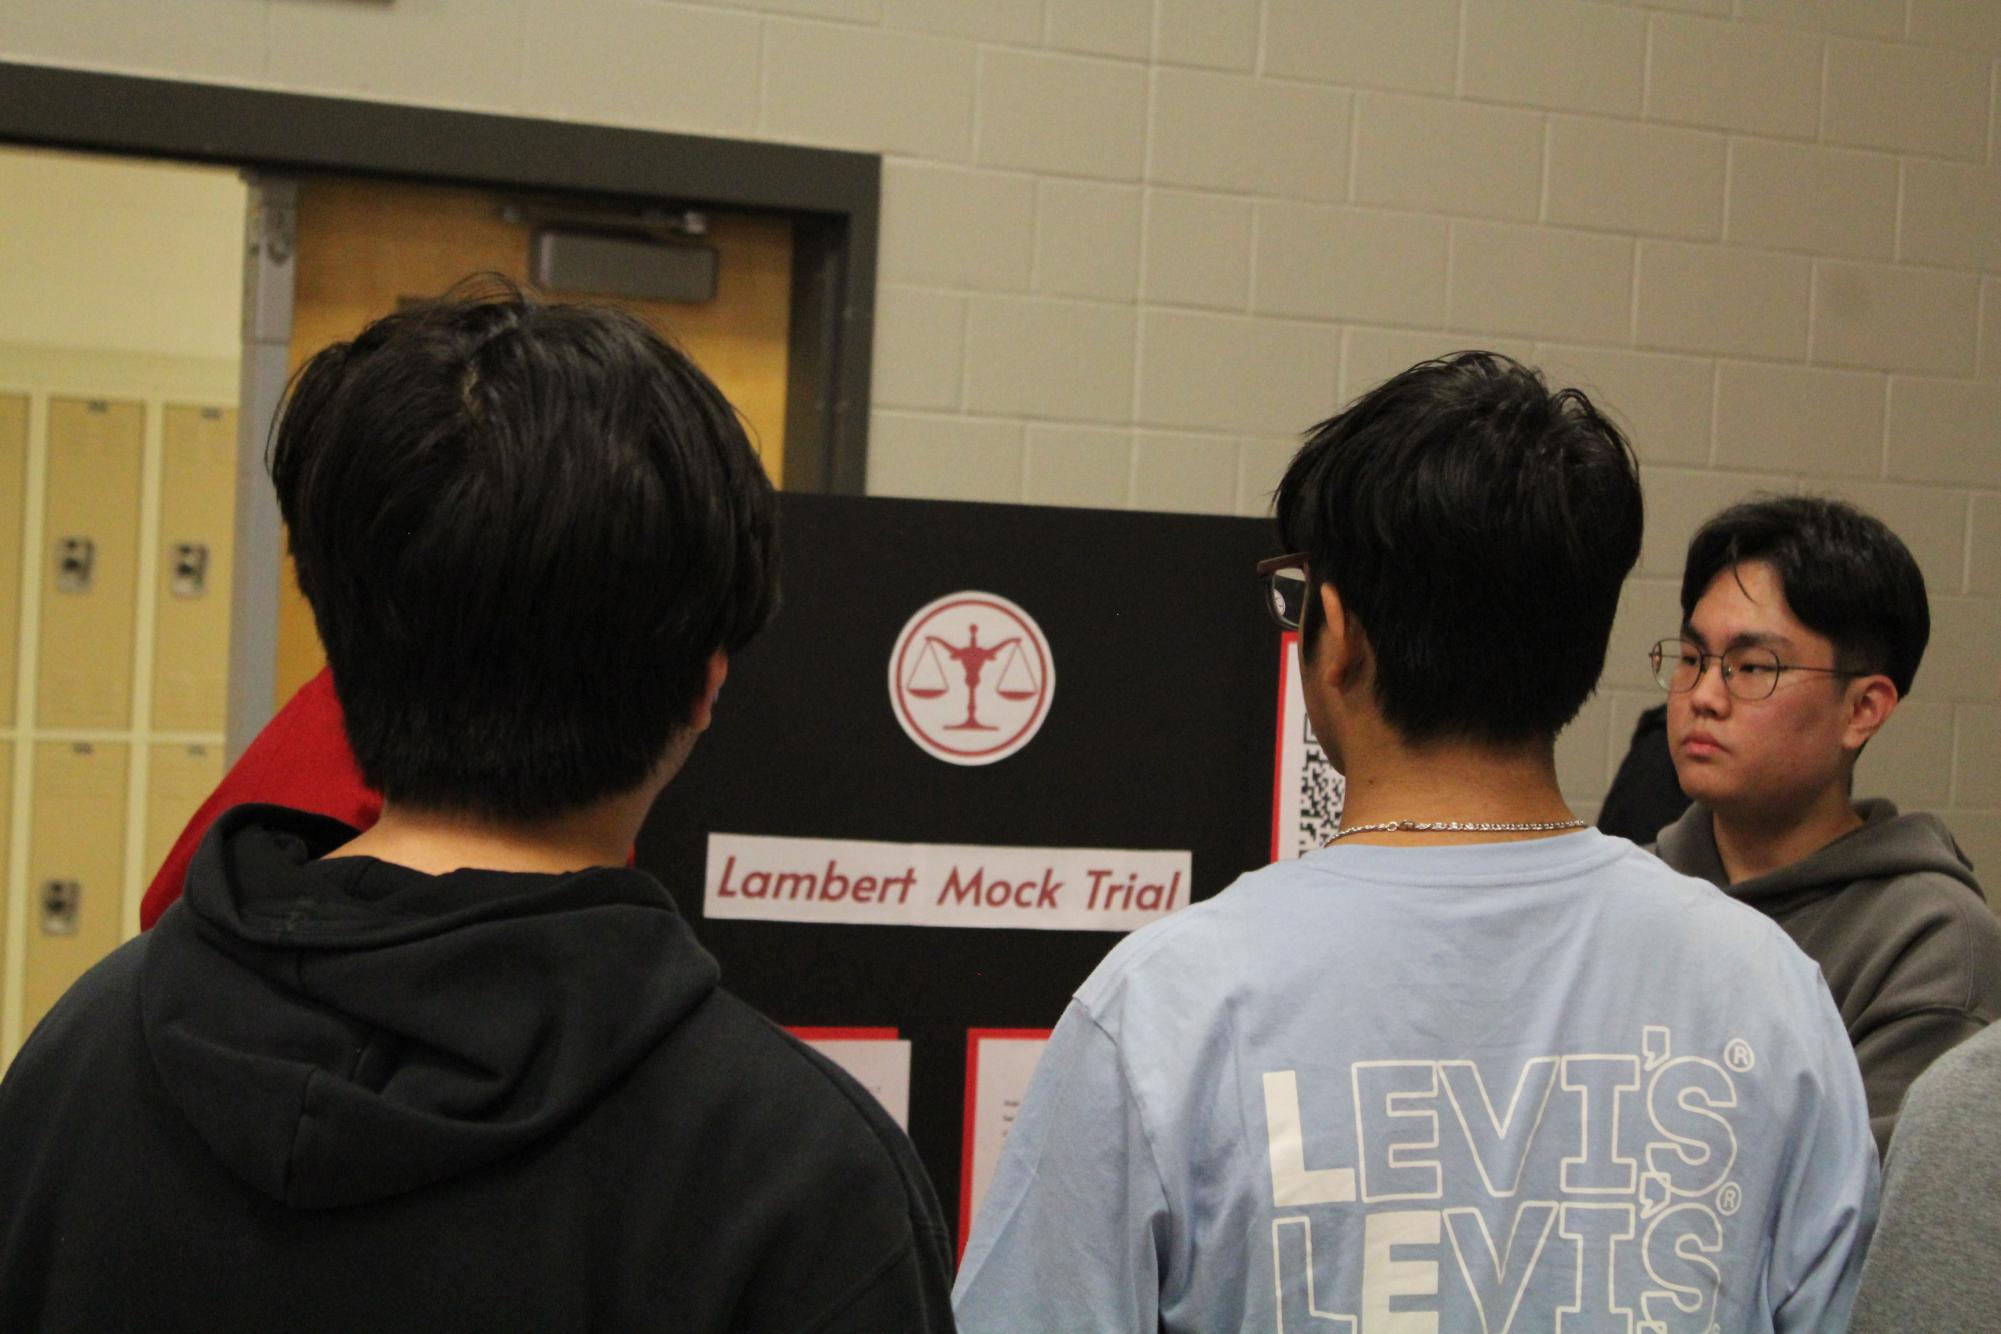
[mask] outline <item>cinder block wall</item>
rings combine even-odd
[[[2001,883],[2001,185],[1995,129],[2001,4],[1990,0],[1173,0],[369,0],[0,0],[0,48],[8,57],[207,80],[879,151],[887,155],[871,485],[879,493],[1258,514],[1298,430],[1412,359],[1467,345],[1500,346],[1600,395],[1630,424],[1647,469],[1651,538],[1619,625],[1607,688],[1562,742],[1563,775],[1576,802],[1594,809],[1637,711],[1654,699],[1640,648],[1676,626],[1675,572],[1688,531],[1705,513],[1757,487],[1804,485],[1848,495],[1883,514],[1916,550],[1932,590],[1936,635],[1915,693],[1865,761],[1862,787],[1945,812],[1994,883]]]

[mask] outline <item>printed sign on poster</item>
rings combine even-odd
[[[738,919],[874,926],[918,926],[1125,932],[1187,905],[1193,858],[1189,851],[922,844],[863,840],[815,839],[716,832],[708,835],[704,911],[710,920]]]

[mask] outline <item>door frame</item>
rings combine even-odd
[[[859,495],[865,488],[882,160],[872,154],[131,76],[0,61],[0,143],[225,165],[276,176],[323,172],[478,188],[557,193],[786,214],[795,222],[783,475],[788,489]]]
[[[274,713],[282,542],[275,498],[262,482],[264,440],[283,389],[291,320],[289,177],[341,173],[371,179],[784,215],[793,222],[783,480],[787,489],[857,495],[865,493],[882,160],[873,154],[517,117],[51,67],[0,60],[0,143],[236,167],[249,177],[244,347],[226,752],[232,763]]]

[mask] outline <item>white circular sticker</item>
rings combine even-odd
[[[940,760],[961,765],[985,765],[1004,759],[1029,744],[1048,715],[1055,679],[1053,656],[1041,629],[1027,612],[1006,598],[984,592],[963,591],[934,600],[911,617],[899,635],[890,658],[888,684],[893,710],[904,731],[919,747]]]

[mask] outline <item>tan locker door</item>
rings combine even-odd
[[[126,729],[130,723],[138,532],[145,412],[142,403],[53,398],[49,404],[48,446],[40,636],[38,727]]]
[[[158,744],[151,748],[148,777],[145,873],[149,880],[159,869],[188,820],[221,781],[224,775],[223,752],[221,746]]]
[[[0,727],[12,727],[16,720],[15,696],[20,613],[21,545],[24,518],[28,432],[28,398],[20,395],[0,395]]]
[[[33,1027],[77,977],[120,943],[124,903],[123,879],[129,748],[123,744],[37,743],[28,865],[24,1033]],[[44,911],[52,898],[70,898],[76,907],[67,925]]]
[[[169,405],[164,411],[159,553],[152,725],[158,731],[222,731],[226,707],[235,452],[237,415],[234,409]]]
[[[489,271],[526,282],[532,228],[502,216],[501,195],[464,189],[339,178],[302,180],[298,195],[292,369],[332,342],[354,337],[369,321],[396,310],[405,298],[437,296],[470,275]],[[716,299],[702,304],[615,300],[678,342],[741,411],[773,482],[781,482],[790,327],[792,227],[782,218],[715,213],[702,240],[719,251]],[[287,558],[279,610],[277,699],[281,703],[325,664],[313,620],[293,579]],[[555,299],[596,299],[589,293],[555,293]]]

